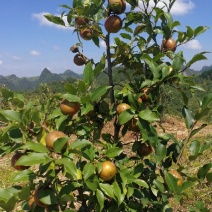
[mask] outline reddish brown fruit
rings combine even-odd
[[[144,94],[140,97],[142,100],[142,101],[146,102],[147,100],[148,102],[150,90],[149,88],[144,88],[140,91]]]
[[[67,137],[66,136],[66,134],[61,131],[52,131],[48,133],[45,139],[46,147],[51,150],[53,150],[53,146],[55,141],[59,138]]]
[[[129,130],[135,132],[139,132],[140,130],[138,124],[138,118],[132,118],[129,122],[128,124]]]
[[[124,111],[131,108],[130,105],[129,105],[125,103],[121,103],[117,106],[116,110],[118,114],[120,114]]]
[[[149,145],[145,143],[141,143],[141,145],[137,152],[138,152],[139,156],[144,157],[144,156],[148,156],[152,151],[151,145],[150,147]]]
[[[173,169],[168,172],[172,175],[178,180],[177,183],[178,186],[181,186],[183,182],[183,178],[180,173]]]
[[[76,54],[74,57],[74,61],[73,59],[74,63],[78,66],[81,66],[85,64],[86,64],[86,60],[85,56],[84,56],[81,54]]]
[[[76,102],[69,102],[68,100],[64,99],[63,99],[60,104],[60,107],[61,111],[64,115],[68,115],[72,116],[76,114],[80,109],[80,103]]]
[[[77,45],[74,45],[70,47],[70,51],[72,51],[72,53],[76,53],[79,52],[79,49]]]
[[[83,38],[85,40],[91,40],[93,36],[93,30],[89,28],[85,28],[85,29],[80,30],[80,34],[81,38]]]
[[[89,20],[86,18],[81,18],[77,17],[79,18],[75,18],[75,22],[77,26],[81,26],[89,24]]]
[[[16,163],[18,160],[19,159],[25,154],[23,153],[16,153],[12,156],[11,161],[11,166],[17,170],[24,170],[29,168],[29,166],[20,165],[16,165]]]
[[[169,40],[163,40],[162,45],[162,50],[165,51],[170,51],[175,52],[176,48],[176,41],[172,38],[167,39]]]
[[[106,161],[102,163],[102,169],[100,173],[100,178],[105,181],[108,181],[114,178],[115,174],[116,176],[117,169],[114,163],[110,161]]]
[[[105,25],[104,23],[105,28],[108,33],[117,33],[120,29],[121,31],[122,25],[122,21],[120,17],[116,15],[114,15],[107,17],[107,19],[105,21]]]
[[[124,13],[125,9],[126,11],[126,1],[124,0],[108,0],[109,9],[111,9],[113,13],[117,14],[121,14]]]

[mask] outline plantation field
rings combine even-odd
[[[212,186],[211,182],[206,181],[197,184],[192,188],[188,188],[186,192],[186,197],[183,198],[182,206],[174,200],[175,199],[170,200],[174,212],[181,212],[192,211],[187,208],[187,205],[193,206],[198,203],[201,204],[200,201],[203,202],[205,207],[212,211],[211,195],[212,195]],[[180,118],[167,115],[162,119],[164,120],[160,123],[162,127],[166,129],[166,132],[174,134],[176,138],[181,140],[185,139],[188,134],[184,121]],[[184,173],[185,177],[187,173],[190,175],[195,176],[198,170],[203,164],[207,163],[212,162],[211,152],[212,154],[212,149],[211,147],[203,153],[205,154],[192,162],[188,160],[187,155],[189,155],[185,153],[182,159],[182,163],[186,171]],[[13,185],[12,180],[15,175],[18,171],[14,169],[10,166],[10,162],[11,154],[0,158],[0,171],[1,175],[0,182],[0,187],[5,188]],[[193,140],[196,138],[203,142],[212,140],[212,135],[211,133],[212,129],[212,125],[209,125],[203,129],[198,133],[194,136]],[[126,152],[131,151],[131,148],[137,134],[133,132],[128,131],[122,140]],[[112,122],[108,122],[103,129],[102,133],[109,133],[113,130],[113,126]],[[76,211],[77,211],[81,203],[75,203]],[[157,124],[158,131],[162,133],[162,128]],[[20,211],[18,205],[13,212]],[[189,144],[188,147],[184,152],[189,152]],[[131,154],[137,154],[132,152]]]

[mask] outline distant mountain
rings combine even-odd
[[[207,79],[208,80],[212,80],[212,67],[211,65],[211,69],[205,71],[200,75],[200,79],[201,78],[205,80]]]
[[[203,66],[200,72],[202,72],[202,73],[209,70],[212,70],[212,65],[210,66]]]
[[[27,78],[27,77],[20,78],[13,74],[14,75],[4,76],[0,75],[0,86],[3,85],[4,85],[10,89],[12,90],[19,91],[32,90],[39,86],[40,83],[47,83],[54,82],[63,81],[67,79],[73,78],[74,79],[80,79],[82,76],[70,70],[67,70],[63,73],[58,74],[54,73],[53,73],[46,68],[44,68],[40,75],[40,76],[35,77],[31,77]]]

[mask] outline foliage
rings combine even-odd
[[[104,41],[108,49],[102,56],[99,62],[95,63],[92,59],[88,60],[85,66],[82,79],[65,85],[65,93],[56,94],[50,93],[48,87],[43,86],[42,96],[38,99],[27,100],[20,94],[15,93],[1,87],[1,96],[3,103],[0,113],[1,124],[5,126],[0,135],[2,155],[17,151],[25,154],[17,161],[17,165],[31,166],[30,168],[19,172],[13,177],[13,182],[18,184],[7,188],[0,188],[0,205],[4,210],[11,211],[19,201],[24,210],[37,211],[108,211],[162,211],[171,210],[170,198],[174,198],[181,203],[188,188],[210,179],[212,163],[207,162],[198,169],[195,175],[186,172],[186,167],[181,158],[189,146],[189,159],[191,163],[199,158],[210,147],[211,142],[200,142],[191,138],[208,124],[196,125],[209,112],[212,95],[208,94],[199,103],[199,111],[193,112],[189,106],[189,100],[190,90],[199,89],[190,79],[184,77],[183,72],[194,63],[200,60],[206,59],[204,51],[194,56],[190,61],[186,62],[182,51],[176,52],[165,50],[161,45],[161,39],[167,39],[175,36],[178,46],[191,40],[208,29],[202,26],[193,29],[187,26],[185,31],[179,31],[175,28],[180,25],[180,21],[174,21],[170,11],[175,1],[171,1],[162,9],[157,6],[163,1],[155,0],[151,9],[148,0],[142,0],[142,10],[138,5],[138,1],[128,0],[131,10],[124,14],[122,30],[115,36],[108,34],[104,35],[104,29],[102,22],[112,13],[105,5],[105,1],[89,0],[73,0],[73,6],[61,5],[66,10],[60,16],[46,15],[47,19],[56,24],[65,25],[63,18],[67,17],[68,24],[75,27],[75,31],[79,36],[78,46],[83,48],[83,43],[80,37],[80,31],[88,26],[93,33],[90,41],[99,46],[100,39]],[[160,133],[156,126],[160,124],[160,120],[163,109],[161,93],[165,85],[171,86],[179,91],[183,104],[181,110],[188,132],[187,138],[183,140],[178,140],[171,134],[164,132]],[[80,111],[73,116],[63,114],[59,107],[61,99],[81,103]],[[102,170],[103,161],[110,161],[114,163],[117,169],[115,177],[109,181],[105,181],[99,177]],[[58,138],[53,145],[53,150],[46,147],[45,139],[48,133],[53,130],[62,131],[67,135],[63,138]],[[113,68],[121,65],[120,73],[124,74],[129,83],[119,82],[118,86],[114,83],[113,74]],[[143,142],[147,144],[153,149],[149,156],[141,157],[137,153]],[[99,75],[104,72],[108,77],[108,84],[95,86],[95,82]],[[177,180],[169,171],[174,168],[183,175],[183,182],[180,187]],[[124,144],[123,139],[126,133],[135,129],[135,139]],[[130,108],[117,115],[116,106],[123,102],[129,104]],[[90,22],[80,26],[75,26],[75,17],[87,18]],[[109,122],[114,124],[108,133],[104,131],[104,127]],[[35,199],[33,205],[27,203],[31,196]],[[198,204],[195,206],[205,210],[204,205]],[[129,67],[134,74],[128,74]],[[114,45],[110,46],[112,37]],[[130,127],[132,123],[136,126]],[[142,99],[141,103],[137,100]]]

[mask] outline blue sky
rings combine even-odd
[[[77,73],[82,73],[84,67],[79,67],[74,64],[73,61],[74,54],[69,51],[70,46],[78,42],[76,34],[73,34],[73,30],[70,28],[61,28],[46,21],[42,15],[46,13],[59,14],[64,10],[58,5],[63,4],[73,5],[71,0],[1,0],[0,5],[0,75],[6,76],[8,75],[15,74],[20,77],[38,76],[46,66],[48,68],[54,73],[61,73],[68,69],[70,69]],[[188,25],[194,28],[200,25],[211,27],[212,23],[212,15],[211,11],[212,5],[212,0],[177,0],[172,12],[174,19],[180,21],[183,29]],[[182,46],[177,50],[183,50],[185,58],[188,60],[195,54],[202,51],[212,51],[212,27],[210,29],[193,41],[188,44]],[[97,62],[100,57],[105,50],[104,45],[100,49],[90,42],[86,41],[84,43],[84,53]],[[212,65],[212,54],[207,54],[208,60],[196,63],[192,68],[199,70],[206,65]]]

